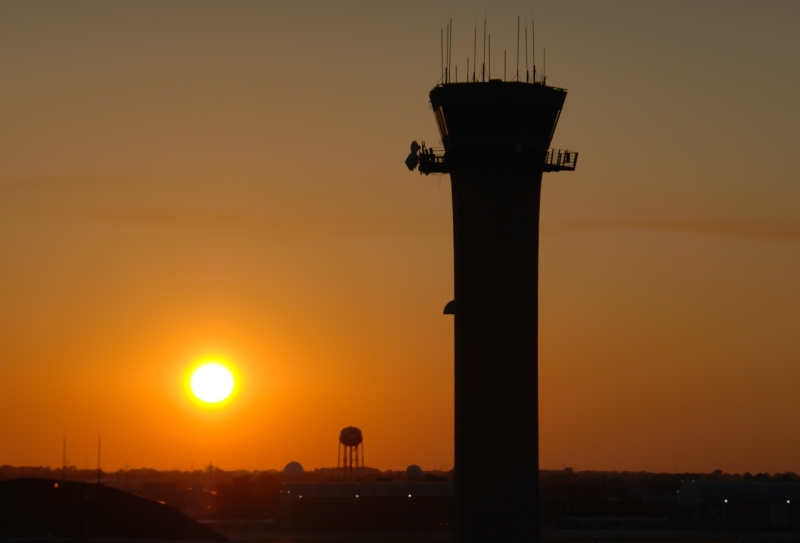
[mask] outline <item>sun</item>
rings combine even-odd
[[[205,403],[214,404],[222,402],[231,396],[235,386],[235,380],[232,372],[223,364],[216,362],[210,362],[202,364],[193,373],[190,380],[190,387],[192,392],[196,398]]]

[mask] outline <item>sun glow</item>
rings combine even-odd
[[[192,374],[190,382],[190,387],[192,392],[196,398],[205,403],[214,404],[222,402],[230,397],[235,387],[235,380],[232,372],[224,365],[218,362],[210,362],[202,364]]]

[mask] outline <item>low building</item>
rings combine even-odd
[[[453,482],[372,482],[284,483],[281,492],[281,505],[284,528],[297,531],[335,531],[342,532],[365,531],[423,531],[450,530],[453,522]]]
[[[720,530],[800,530],[800,483],[794,482],[696,482],[683,482],[678,492],[677,498],[679,516],[679,525],[686,528]]]

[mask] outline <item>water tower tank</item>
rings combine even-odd
[[[359,445],[362,443],[363,439],[362,433],[360,429],[350,426],[352,427],[347,427],[341,430],[339,439],[341,444],[348,447],[354,447]]]

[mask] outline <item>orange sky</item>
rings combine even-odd
[[[363,428],[367,464],[385,469],[416,463],[427,469],[452,467],[452,320],[440,312],[453,295],[449,179],[408,173],[403,164],[410,140],[439,140],[426,95],[440,75],[439,31],[450,14],[454,21],[453,60],[463,78],[476,18],[483,18],[484,3],[425,2],[412,3],[192,3],[6,2],[0,4],[0,296],[0,464],[59,466],[65,432],[70,464],[95,466],[97,434],[103,435],[103,467],[154,467],[280,468],[292,459],[310,468],[335,465],[337,431],[350,424]],[[800,471],[800,190],[795,159],[800,137],[800,3],[519,2],[488,8],[495,77],[507,48],[511,74],[516,46],[516,17],[537,9],[537,65],[546,47],[548,83],[570,90],[553,145],[581,152],[577,172],[546,175],[542,203],[540,335],[541,466],[547,468],[655,470]],[[228,358],[242,376],[240,394],[226,409],[201,410],[184,395],[183,378],[196,359],[214,355]]]

